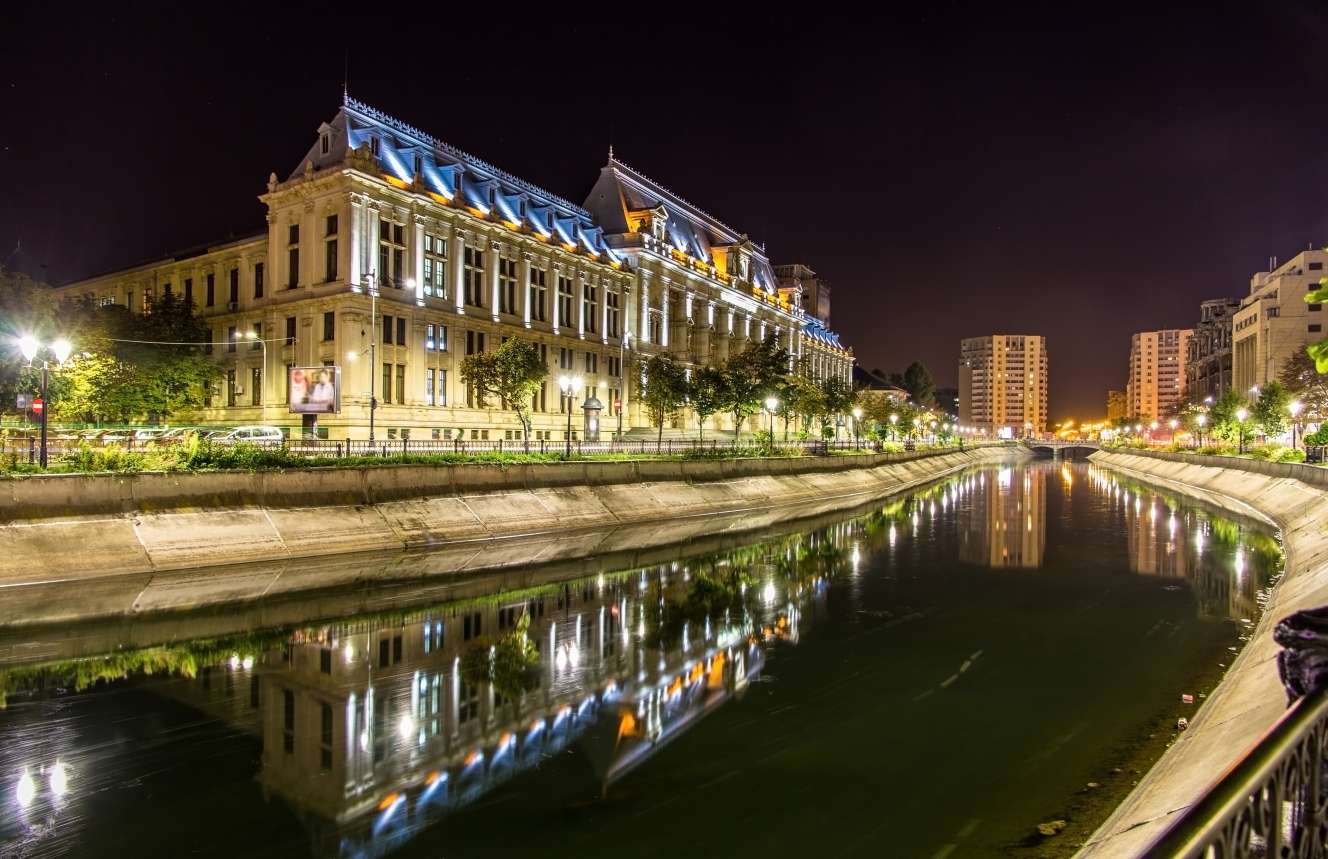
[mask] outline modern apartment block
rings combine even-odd
[[[1210,397],[1215,400],[1231,388],[1233,383],[1232,366],[1232,339],[1234,318],[1241,305],[1240,299],[1219,298],[1203,301],[1200,306],[1200,320],[1193,330],[1186,355],[1184,396],[1187,401],[1194,402]]]
[[[478,399],[459,378],[463,356],[495,350],[507,337],[523,337],[540,349],[550,373],[532,403],[534,439],[562,440],[570,409],[576,438],[583,402],[600,400],[604,428],[650,426],[638,398],[644,360],[665,351],[690,368],[720,362],[756,341],[772,338],[819,376],[851,380],[852,355],[820,319],[804,310],[804,293],[780,283],[764,247],[610,155],[582,205],[554,195],[348,96],[288,176],[270,175],[264,195],[267,228],[256,235],[64,286],[61,295],[149,312],[156,298],[170,292],[191,302],[212,332],[210,349],[225,367],[197,423],[302,425],[288,408],[287,385],[295,368],[340,369],[340,410],[318,418],[317,431],[333,438],[366,438],[373,390],[379,438],[521,439],[523,429],[511,411]],[[557,378],[579,374],[585,387],[564,398]],[[711,425],[732,431],[732,419],[717,414]],[[674,426],[696,428],[695,420],[680,416]]]
[[[1175,414],[1183,404],[1185,397],[1185,366],[1192,329],[1166,329],[1139,333],[1132,336],[1126,397],[1129,417],[1163,418]]]
[[[962,339],[959,366],[959,391],[960,423],[998,437],[1018,437],[1046,432],[1048,410],[1048,359],[1045,338],[1039,335],[1012,335],[999,334]]]
[[[1308,344],[1325,338],[1322,304],[1308,304],[1303,300],[1306,294],[1316,288],[1325,271],[1328,254],[1321,250],[1305,250],[1281,265],[1270,266],[1270,271],[1256,273],[1251,279],[1250,292],[1233,318],[1233,386],[1238,390],[1247,390],[1276,379],[1293,354]]]

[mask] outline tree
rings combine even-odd
[[[1238,410],[1245,407],[1245,399],[1241,394],[1234,391],[1228,391],[1212,405],[1209,411],[1209,432],[1211,436],[1229,444],[1237,440],[1241,433],[1241,423],[1236,416]]]
[[[1280,375],[1280,381],[1303,405],[1302,419],[1309,422],[1321,423],[1328,419],[1328,375],[1319,372],[1308,352],[1304,350],[1297,350],[1284,367]]]
[[[1288,430],[1290,394],[1279,381],[1271,381],[1262,387],[1252,410],[1254,420],[1261,426],[1264,433],[1269,436],[1279,436]]]
[[[855,395],[852,386],[837,377],[831,377],[824,380],[821,385],[824,408],[822,419],[822,436],[826,436],[826,431],[833,417],[846,414],[854,407]]]
[[[473,386],[481,403],[488,395],[497,396],[503,406],[515,413],[522,425],[527,446],[531,435],[531,412],[533,397],[548,374],[547,366],[535,345],[514,337],[504,341],[496,351],[472,354],[465,357],[461,364],[460,372],[463,383]]]
[[[903,387],[909,394],[912,401],[919,406],[930,407],[935,405],[935,385],[931,375],[925,366],[920,362],[915,361],[906,368],[903,378]]]
[[[724,407],[734,415],[735,435],[739,430],[743,420],[761,409],[767,397],[774,396],[781,386],[788,369],[789,356],[787,351],[777,345],[774,336],[752,344],[742,352],[730,357],[722,368],[726,378]]]
[[[658,440],[662,442],[662,434],[665,421],[673,416],[684,401],[687,391],[686,377],[682,367],[666,354],[659,354],[650,358],[644,365],[644,388],[639,395],[652,420],[658,427]]]
[[[703,439],[705,422],[714,414],[723,408],[727,398],[726,388],[727,380],[723,372],[713,366],[705,366],[693,372],[691,379],[687,386],[687,396],[688,402],[698,421],[699,437]]]
[[[1317,373],[1328,374],[1328,338],[1307,346],[1307,354],[1315,362]],[[1328,301],[1328,276],[1319,279],[1318,289],[1309,291],[1304,297],[1305,302],[1311,304],[1321,304]]]
[[[801,374],[795,374],[787,379],[785,386],[789,409],[800,416],[801,429],[804,433],[808,431],[811,421],[825,413],[826,409],[824,389],[809,377]]]

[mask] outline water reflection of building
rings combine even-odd
[[[1162,495],[1142,485],[1121,483],[1109,472],[1090,467],[1090,480],[1112,506],[1118,506],[1126,536],[1129,568],[1133,573],[1188,583],[1196,597],[1201,614],[1221,618],[1254,619],[1259,612],[1258,591],[1276,572],[1279,564],[1274,541],[1259,530],[1219,516],[1210,516],[1201,510],[1170,505]],[[1253,549],[1259,546],[1272,550],[1261,554]]]
[[[628,773],[690,724],[743,687],[762,665],[761,638],[791,637],[800,615],[768,585],[760,600],[773,608],[763,625],[749,616],[683,626],[679,635],[664,636],[647,629],[647,606],[668,595],[681,596],[687,590],[687,570],[673,565],[645,572],[578,582],[536,597],[467,603],[387,621],[360,620],[295,633],[286,648],[224,661],[190,680],[169,684],[168,694],[262,736],[261,782],[298,809],[315,843],[314,854],[359,857],[382,856],[452,810],[472,802],[518,772],[579,740],[605,786]],[[506,697],[489,682],[467,683],[466,653],[512,631],[524,615],[530,618],[529,634],[540,655],[535,688]]]
[[[1018,471],[1008,468],[972,475],[964,481],[968,503],[958,506],[959,558],[968,563],[993,567],[1037,568],[1042,565],[1046,542],[1046,474],[1043,469],[1028,467]]]

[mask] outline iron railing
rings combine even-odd
[[[1145,855],[1183,859],[1240,859],[1244,857],[1297,857],[1303,859],[1328,856],[1328,757],[1328,692],[1320,690],[1299,699],[1263,737],[1215,785],[1154,842]]]

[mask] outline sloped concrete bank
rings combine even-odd
[[[1249,641],[1188,727],[1079,852],[1079,857],[1134,857],[1144,855],[1149,844],[1260,738],[1285,710],[1286,700],[1278,678],[1275,658],[1279,649],[1270,635],[1277,621],[1295,611],[1328,603],[1328,471],[1308,466],[1160,452],[1093,453],[1092,462],[1151,483],[1201,498],[1221,507],[1266,521],[1282,529],[1286,569]]]
[[[844,508],[913,488],[974,464],[1021,455],[1004,447],[929,455],[710,461],[660,461],[395,467],[205,474],[61,475],[6,481],[0,490],[0,625],[28,624],[158,610],[185,610],[231,601],[374,580],[400,580],[551,562],[665,545],[721,533],[748,531]]]

